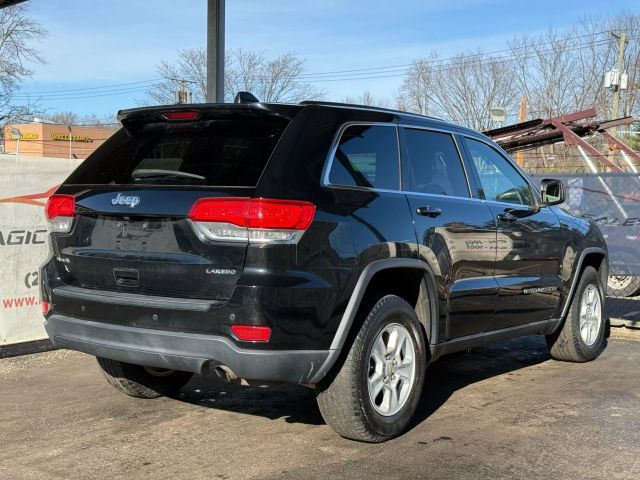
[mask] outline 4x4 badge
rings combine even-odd
[[[132,195],[126,196],[118,193],[116,197],[111,200],[112,205],[124,205],[128,206],[132,208],[136,206],[140,203],[140,196],[130,196]]]

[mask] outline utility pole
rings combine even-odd
[[[71,125],[68,126],[69,138],[69,159],[72,159],[72,129]]]
[[[183,79],[172,78],[173,81],[179,82],[179,89],[174,92],[174,103],[179,104],[183,104],[192,103],[192,92],[186,90],[186,84],[189,83],[196,83],[196,82]]]
[[[621,81],[623,73],[624,53],[626,46],[626,33],[624,32],[619,35],[612,33],[614,37],[619,39],[619,43],[617,60],[615,68],[620,79],[616,84],[612,85],[613,91],[613,109],[610,118],[615,119],[619,117],[619,111],[620,91],[622,88]]]
[[[518,122],[523,123],[526,119],[526,97],[523,96],[521,100]],[[524,163],[523,150],[521,149],[517,151],[516,158],[517,163],[520,167],[524,167]]]
[[[209,103],[224,103],[224,62],[225,40],[225,0],[208,0],[207,25],[207,82],[206,101]]]
[[[627,41],[625,31],[619,35],[613,32],[612,37],[619,39],[619,43],[615,68],[605,74],[605,88],[610,88],[612,91],[612,108],[609,116],[610,120],[614,120],[620,117],[619,103],[620,101],[620,90],[627,90],[627,84],[628,78],[627,74],[623,72],[624,62],[624,54]],[[615,144],[609,143],[609,152],[608,156],[610,161],[613,162],[617,151]],[[617,127],[613,133],[615,134]]]
[[[19,152],[19,148],[20,140],[22,136],[22,132],[19,129],[15,128],[11,128],[10,133],[12,137],[12,138],[16,139],[16,161],[18,160]]]

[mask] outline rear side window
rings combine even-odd
[[[451,135],[446,133],[416,129],[406,128],[405,133],[409,163],[410,176],[412,184],[411,191],[422,193],[468,197],[469,193],[465,175],[460,157]]]
[[[329,173],[329,183],[336,185],[366,187],[371,188],[395,190],[399,190],[399,161],[397,137],[397,132],[395,126],[369,125],[353,125],[346,128],[341,137],[332,161]]]
[[[265,118],[242,119],[199,122],[191,124],[150,124],[131,134],[122,129],[88,158],[67,180],[66,184],[162,184],[224,186],[255,186],[288,122],[279,119]]]

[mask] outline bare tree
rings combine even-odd
[[[115,115],[108,115],[100,116],[94,113],[85,115],[80,115],[72,111],[56,111],[58,112],[43,114],[42,116],[45,120],[51,122],[59,124],[92,127],[110,127],[118,124]]]
[[[476,129],[483,130],[495,126],[489,117],[489,108],[494,107],[513,107],[517,96],[513,84],[512,72],[502,60],[485,55],[481,52],[472,52],[464,54],[460,54],[446,61],[440,61],[434,52],[429,58],[420,59],[414,62],[405,78],[397,99],[398,106],[417,113],[441,117]]]
[[[354,104],[387,108],[391,108],[391,102],[389,98],[385,97],[376,97],[371,91],[365,90],[360,96],[356,97],[346,96],[342,101],[345,103]]]
[[[573,110],[583,109],[595,106],[601,114],[609,116],[610,94],[603,86],[605,72],[615,59],[611,48],[613,39],[607,31],[603,31],[603,21],[601,17],[585,17],[577,27],[570,29],[574,37],[579,37],[572,41],[574,48],[573,54],[576,59],[573,72],[569,81],[575,84],[575,101]]]
[[[79,117],[77,125],[91,127],[119,127],[120,123],[118,122],[115,114],[108,114],[101,116],[93,113],[91,114],[87,114]]]
[[[289,52],[272,59],[267,59],[263,52],[252,52],[240,49],[230,50],[227,56],[228,60],[225,67],[225,96],[230,100],[239,90],[252,91],[261,101],[270,102],[289,102],[296,103],[303,100],[321,98],[325,93],[304,80],[302,76],[306,70],[306,61],[293,53]]]
[[[12,101],[12,97],[19,85],[20,81],[31,75],[32,71],[28,68],[28,64],[45,63],[34,44],[44,38],[47,32],[40,24],[30,17],[26,8],[22,5],[17,5],[0,9],[0,122],[5,122],[15,117],[27,114],[33,111],[33,105],[15,105]]]
[[[563,32],[551,31],[544,35],[534,36],[523,35],[509,42],[512,56],[511,63],[514,73],[514,80],[521,95],[527,98],[530,113],[534,116],[545,117],[555,116],[572,111],[593,106],[596,96],[601,89],[602,75],[602,59],[597,36],[586,36],[574,28]]]
[[[513,58],[514,78],[521,94],[527,97],[532,116],[553,116],[595,106],[602,116],[609,117],[611,107],[611,92],[603,87],[604,73],[613,68],[617,57],[618,40],[611,34],[625,32],[629,40],[626,46],[624,60],[624,69],[629,75],[629,89],[623,93],[623,111],[615,115],[637,114],[640,106],[638,89],[633,87],[640,81],[640,16],[624,12],[617,16],[605,18],[598,16],[586,17],[576,26],[561,32],[551,31],[544,35],[532,36],[524,35],[509,42]]]
[[[232,101],[237,91],[250,91],[262,101],[269,102],[297,102],[304,99],[318,98],[323,96],[323,92],[315,88],[309,83],[304,81],[302,76],[306,69],[306,62],[291,52],[269,60],[262,51],[248,51],[241,49],[227,51],[225,58],[225,101]],[[202,49],[191,49],[180,51],[176,62],[163,61],[157,68],[160,79],[147,94],[156,103],[173,103],[174,92],[180,88],[181,81],[186,81],[188,89],[192,91],[194,102],[204,102],[206,94],[206,51]]]
[[[169,104],[174,102],[174,92],[178,90],[181,86],[181,81],[186,82],[188,90],[192,91],[194,102],[204,102],[206,94],[207,62],[207,57],[205,49],[186,49],[179,52],[176,62],[171,62],[164,60],[156,67],[158,75],[161,79],[147,92],[153,103]]]
[[[400,109],[424,115],[430,115],[432,107],[432,98],[434,83],[435,71],[434,64],[438,59],[438,55],[433,51],[429,57],[415,60],[411,66],[403,82],[396,99],[397,107]]]
[[[625,51],[624,62],[624,69],[629,75],[628,83],[629,87],[623,94],[623,110],[619,115],[632,115],[636,117],[640,116],[640,15],[628,13],[623,13],[615,17],[611,18],[608,25],[609,29],[617,33],[625,32],[627,36],[628,40]],[[617,39],[612,40],[617,44]],[[612,54],[617,56],[617,51]],[[606,65],[608,69],[612,65]]]
[[[79,123],[79,117],[77,113],[70,111],[60,111],[53,113],[44,115],[45,120],[56,123],[61,124],[74,125]]]
[[[628,39],[624,59],[624,68],[629,76],[629,88],[622,95],[622,110],[618,115],[640,115],[640,15],[624,12],[614,17],[585,17],[577,26],[561,31],[552,30],[540,35],[521,35],[508,42],[509,52],[496,57],[477,52],[460,54],[451,59],[442,59],[435,53],[415,61],[409,69],[396,98],[398,108],[422,114],[439,116],[480,129],[494,127],[488,116],[489,106],[503,106],[510,112],[509,121],[515,121],[520,97],[527,97],[528,117],[549,117],[595,106],[602,116],[608,116],[611,108],[611,92],[602,86],[605,72],[613,68],[617,54],[618,42],[611,34],[625,32]]]
[[[458,123],[464,124],[478,130],[484,130],[497,126],[489,117],[490,107],[503,107],[508,110],[512,110],[517,93],[513,87],[513,75],[507,64],[498,59],[486,56],[480,52],[458,55],[451,60],[446,67],[441,69],[435,79],[433,102],[435,106],[434,113]]]

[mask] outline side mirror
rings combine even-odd
[[[561,204],[565,201],[565,195],[563,183],[559,180],[551,179],[543,179],[541,182],[541,190],[542,201],[544,205],[549,206]]]

